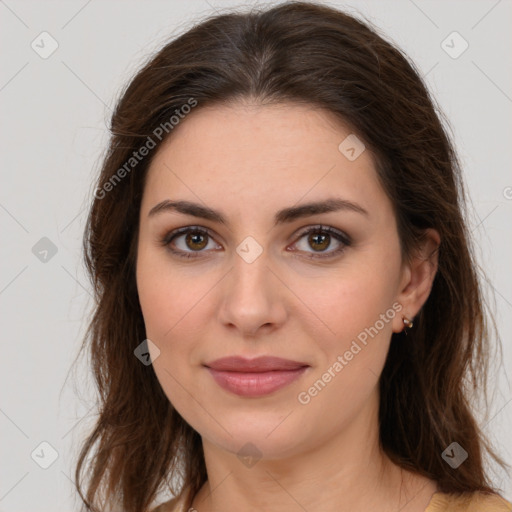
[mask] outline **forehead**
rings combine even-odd
[[[386,200],[377,178],[373,158],[368,150],[363,150],[357,158],[350,160],[344,150],[355,142],[358,153],[361,149],[349,128],[325,111],[298,104],[256,105],[238,103],[204,108],[199,107],[182,120],[158,151],[149,168],[142,209],[148,210],[152,203],[171,198],[200,200],[210,205],[236,206],[238,212],[244,206],[258,210],[264,207],[276,210],[284,204],[288,205],[322,199],[327,196],[338,195],[365,205],[379,204]]]

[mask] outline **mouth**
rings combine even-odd
[[[285,387],[300,377],[310,366],[306,363],[279,358],[266,356],[250,359],[235,356],[216,360],[205,365],[215,381],[220,387],[236,395],[248,397],[257,397],[267,395]]]

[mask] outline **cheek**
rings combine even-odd
[[[197,390],[191,383],[191,358],[196,342],[205,328],[198,323],[205,314],[201,309],[201,299],[205,294],[208,279],[194,279],[176,267],[172,268],[166,258],[149,250],[140,250],[137,264],[137,281],[138,293],[146,330],[146,335],[159,349],[158,357],[152,358],[154,371],[163,390],[172,404],[181,412],[190,408],[191,396],[196,396]]]
[[[167,341],[183,322],[187,323],[187,318],[195,309],[208,289],[209,281],[207,274],[203,279],[195,278],[185,271],[167,261],[165,256],[155,251],[143,250],[139,253],[137,265],[137,285],[139,298],[148,337],[152,336],[161,343],[165,345]]]
[[[389,268],[387,273],[376,269],[358,267],[356,268],[344,269],[340,272],[323,276],[317,275],[314,280],[297,280],[294,290],[307,307],[298,318],[303,318],[305,323],[316,329],[315,339],[321,334],[322,345],[329,350],[342,348],[353,339],[376,324],[379,332],[383,330],[384,338],[392,332],[392,319],[396,311],[392,308],[396,291],[394,287],[394,272]],[[382,315],[386,315],[382,323]],[[314,321],[305,320],[314,318]]]
[[[392,330],[392,321],[397,312],[393,308],[392,295],[385,288],[383,284],[376,286],[375,281],[368,276],[364,278],[345,279],[340,290],[333,291],[330,295],[316,293],[311,295],[317,314],[334,334],[320,337],[318,328],[314,336],[321,353],[318,364],[298,392],[296,398],[304,429],[314,431],[317,427],[315,418],[323,418],[325,426],[321,428],[325,435],[333,434],[358,415],[361,410],[368,407],[371,401],[376,408],[376,392],[380,375],[387,356]]]
[[[141,252],[137,267],[137,285],[147,336],[158,348],[160,354],[153,361],[153,367],[162,388],[173,405],[181,412],[190,410],[196,396],[201,395],[201,382],[197,382],[197,370],[202,371],[201,365],[204,353],[202,348],[211,331],[211,320],[215,314],[215,305],[213,299],[216,285],[221,281],[221,275],[211,270],[181,267],[169,261],[163,254],[149,250]]]
[[[303,282],[297,293],[300,297],[307,298],[306,302],[314,314],[301,315],[297,318],[315,318],[314,321],[303,320],[301,328],[312,339],[316,340],[321,356],[316,369],[302,390],[305,394],[301,404],[312,402],[325,407],[332,399],[347,408],[356,407],[362,404],[375,387],[385,362],[393,329],[393,320],[401,307],[395,300],[395,268],[382,269],[376,264],[366,264],[346,268],[337,275],[316,278],[314,282]]]

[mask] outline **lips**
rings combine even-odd
[[[307,363],[294,361],[276,357],[264,356],[252,359],[248,359],[237,356],[232,356],[219,359],[205,365],[206,366],[212,369],[222,371],[245,372],[251,372],[255,373],[271,371],[286,370],[296,370],[300,368],[309,366]]]
[[[232,356],[216,360],[205,365],[216,383],[225,390],[237,395],[247,397],[258,397],[270,394],[290,384],[301,376],[307,369],[309,365],[305,363],[274,357],[264,356],[253,359],[248,359],[236,356]]]

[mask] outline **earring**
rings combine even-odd
[[[413,327],[413,321],[410,319],[406,317],[402,316],[403,321],[405,328],[404,330],[406,333],[407,329],[408,327],[409,329]]]

